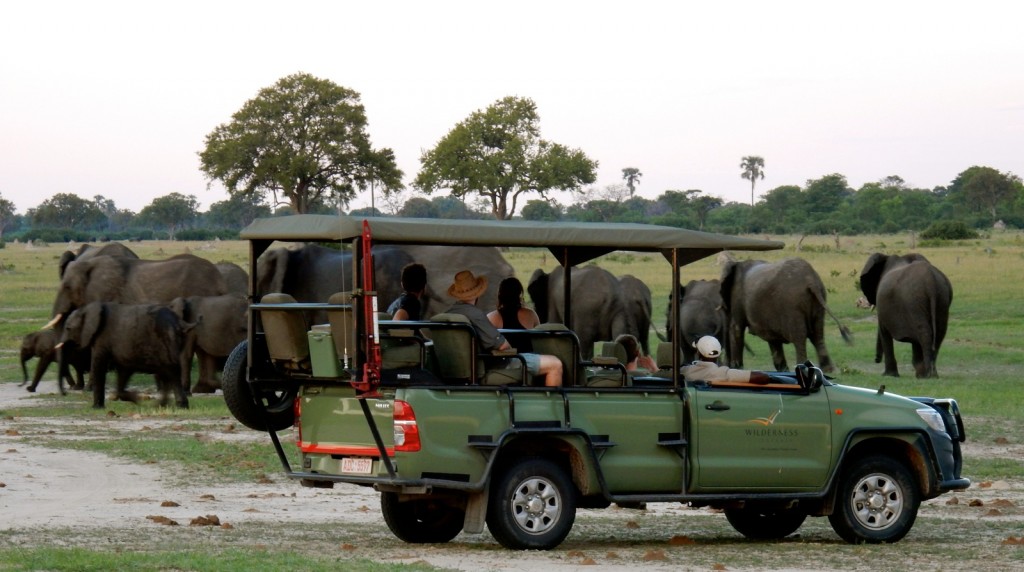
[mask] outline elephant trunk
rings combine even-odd
[[[23,381],[22,386],[29,381],[27,370],[26,363],[33,356],[24,350],[22,350],[20,357],[20,364],[23,374]]]

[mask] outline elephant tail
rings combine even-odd
[[[659,340],[661,342],[665,342],[669,341],[666,335],[662,334],[658,329],[656,325],[652,323],[651,328],[653,329],[656,336]]]
[[[832,312],[826,303],[824,298],[818,290],[812,288],[814,295],[819,303],[829,316],[835,321],[839,328],[841,336],[844,341],[847,345],[853,345],[853,336],[852,331],[837,318]]]

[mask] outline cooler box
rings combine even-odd
[[[314,325],[308,333],[309,352],[312,365],[313,375],[317,377],[338,377],[342,375],[342,369],[337,354],[329,324]]]

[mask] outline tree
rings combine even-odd
[[[2,240],[4,230],[14,221],[15,215],[15,206],[13,202],[0,196],[0,240]]]
[[[382,186],[385,194],[404,189],[402,178],[404,174],[397,166],[393,149],[385,148],[371,153],[367,166],[369,175],[365,184],[369,186],[371,201],[371,209],[376,209],[375,200],[375,188],[378,184]]]
[[[33,226],[81,230],[97,230],[103,228],[106,223],[106,218],[101,210],[95,203],[69,193],[59,193],[44,201],[34,209],[30,209],[29,213]]]
[[[224,201],[219,201],[211,204],[207,216],[207,220],[210,226],[238,230],[243,228],[259,217],[271,217],[271,208],[263,202],[258,196],[237,194]]]
[[[158,225],[166,226],[171,240],[174,240],[176,231],[196,218],[198,206],[197,198],[193,195],[184,196],[179,193],[172,193],[155,199],[140,211],[139,217]]]
[[[962,185],[963,198],[968,205],[980,212],[986,212],[991,218],[991,222],[995,222],[997,218],[997,206],[1016,197],[1016,191],[1011,178],[992,168],[986,167],[975,167],[973,172],[966,178]]]
[[[428,199],[421,197],[413,197],[406,201],[398,213],[398,216],[404,217],[421,218],[438,218],[437,214],[437,210],[434,204]]]
[[[273,207],[288,203],[294,213],[306,213],[316,204],[348,203],[354,196],[355,190],[377,182],[387,185],[394,184],[394,177],[402,178],[390,150],[373,151],[366,130],[367,120],[357,92],[305,73],[297,73],[283,78],[270,87],[263,89],[232,116],[232,121],[218,126],[206,136],[204,150],[200,153],[201,169],[210,181],[219,180],[231,195],[241,194],[263,197],[270,192]]]
[[[764,179],[764,169],[765,163],[763,158],[759,156],[747,156],[742,158],[740,166],[742,170],[741,174],[741,178],[746,179],[751,181],[751,207],[754,207],[754,192],[757,178]]]
[[[635,190],[635,186],[639,181],[642,176],[642,174],[638,168],[632,167],[622,168],[623,178],[626,182],[627,187],[629,191],[629,196],[633,197]]]
[[[541,139],[536,104],[528,98],[507,97],[496,102],[484,110],[478,110],[459,123],[430,150],[421,155],[422,167],[413,184],[427,194],[439,189],[449,189],[452,196],[461,197],[475,193],[489,200],[493,216],[499,220],[509,219],[515,214],[518,200],[523,193],[538,192],[544,199],[548,190],[572,190],[595,181],[597,162],[586,157],[583,152]]]
[[[537,199],[532,199],[527,202],[522,209],[521,214],[522,218],[526,220],[539,221],[558,221],[561,217],[562,208],[557,202]]]

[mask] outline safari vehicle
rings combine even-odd
[[[351,251],[351,271],[338,276],[338,293],[325,302],[295,303],[283,292],[253,298],[249,339],[234,350],[225,368],[223,386],[226,402],[237,419],[251,428],[268,431],[287,474],[305,486],[330,487],[335,483],[361,484],[379,491],[384,519],[396,537],[411,543],[439,543],[487,528],[498,542],[511,549],[550,549],[562,543],[573,526],[577,508],[604,508],[614,503],[669,502],[720,508],[736,531],[755,539],[781,538],[795,532],[809,516],[827,516],[838,535],[850,542],[895,542],[912,529],[921,501],[971,485],[960,473],[964,428],[956,400],[906,397],[838,384],[808,362],[792,372],[773,372],[768,384],[690,382],[681,376],[679,338],[658,349],[660,370],[644,376],[630,376],[616,359],[583,360],[572,324],[543,324],[539,329],[506,333],[530,338],[535,352],[558,355],[564,365],[563,387],[541,387],[520,368],[506,367],[516,357],[480,352],[472,326],[444,313],[421,322],[394,322],[377,313],[371,245],[425,244],[452,247],[479,245],[546,248],[566,269],[619,249],[661,254],[676,285],[684,265],[724,250],[765,250],[781,248],[783,244],[649,225],[430,220],[302,215],[256,220],[240,234],[251,243],[252,292],[256,292],[258,258],[275,241],[334,243]],[[275,431],[296,425],[298,453],[285,450]],[[327,313],[327,323],[307,327],[302,317],[313,310]],[[563,296],[570,307],[571,281],[565,280]],[[679,301],[670,301],[670,313],[676,322]],[[301,466],[292,467],[288,455],[301,455]]]

